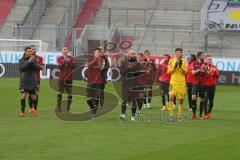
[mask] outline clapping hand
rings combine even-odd
[[[200,69],[200,72],[205,72],[206,70],[206,68],[207,66],[203,64]]]
[[[131,69],[134,67],[134,63],[130,62],[128,62],[128,68]]]
[[[175,64],[174,69],[178,68],[176,67],[181,67],[182,65],[182,59],[178,60]]]
[[[35,56],[31,56],[29,60],[30,64],[31,63],[35,60]]]
[[[183,67],[182,66],[182,59],[180,59],[179,62],[179,68]]]

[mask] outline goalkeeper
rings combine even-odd
[[[188,68],[187,65],[187,61],[184,57],[183,59],[183,49],[181,48],[177,48],[175,51],[176,55],[174,58],[170,59],[168,66],[168,73],[171,74],[170,85],[169,93],[170,97],[169,106],[170,113],[170,117],[169,119],[170,121],[174,121],[175,118],[174,113],[174,100],[175,96],[179,101],[178,114],[178,119],[181,120],[183,119],[183,102],[186,92],[186,81],[185,76],[187,73]]]

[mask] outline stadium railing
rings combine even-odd
[[[103,7],[119,8],[138,9],[151,9],[157,6],[155,5],[158,3],[160,4],[156,7],[159,9],[164,10],[169,10],[194,11],[198,11],[201,9],[202,5],[205,0],[134,0],[130,1],[124,0],[119,1],[117,0],[104,0],[105,2],[103,5]],[[126,3],[127,2],[129,3]]]
[[[48,5],[49,5],[49,0],[34,0],[27,14],[21,24],[18,24],[17,27],[16,31],[17,33],[17,38],[20,39],[32,39],[35,31],[38,27],[40,23],[41,19],[44,14],[46,10]]]
[[[91,53],[91,47],[97,47],[95,45],[105,45],[109,42],[114,42],[118,46],[120,42],[128,37],[132,44],[131,48],[136,50],[142,52],[147,49],[151,50],[152,53],[156,55],[161,55],[165,53],[173,53],[175,48],[180,47],[184,48],[184,53],[187,55],[201,51],[206,51],[214,57],[239,57],[240,46],[237,43],[237,31],[235,34],[222,31],[211,33],[209,33],[209,38],[207,42],[207,46],[205,46],[205,42],[204,33],[200,32],[191,31],[191,25],[187,28],[177,28],[169,26],[156,26],[148,28],[148,31],[141,44],[141,38],[144,34],[147,29],[143,26],[140,28],[136,27],[136,28],[116,26],[117,30],[112,27],[110,29],[106,26],[94,26],[89,26],[84,28],[80,38],[73,37],[74,41],[75,55],[79,55],[84,54]],[[222,33],[223,36],[219,38]],[[115,40],[113,37],[114,34]]]
[[[74,43],[74,54],[76,55],[92,53],[90,48],[96,45],[104,45],[109,42],[113,42],[116,43],[117,47],[122,40],[130,40],[132,44],[132,49],[136,49],[138,52],[142,52],[146,49],[150,49],[153,54],[160,55],[164,53],[173,53],[174,49],[178,47],[184,48],[184,53],[187,54],[194,53],[205,50],[205,44],[204,33],[201,32],[191,31],[191,27],[187,28],[176,28],[168,26],[151,26],[142,42],[140,43],[141,38],[144,34],[146,27],[142,26],[133,27],[125,26],[116,26],[109,28],[106,26],[90,25],[90,27],[80,28],[75,28],[73,33],[76,33],[78,29],[82,31],[80,38],[76,38],[76,34],[73,34]],[[239,32],[234,32],[220,31],[218,32],[209,32],[208,35],[207,49],[208,53],[216,57],[239,57],[240,46],[239,45]],[[20,45],[25,46],[26,43],[22,44],[22,42],[10,43],[6,40],[2,40],[0,50],[3,51],[9,51],[14,48],[24,48]],[[43,49],[41,50],[46,51],[55,52],[61,50],[53,50],[50,48],[49,50]],[[42,41],[43,48],[46,42]],[[52,33],[57,31],[53,28]],[[54,37],[52,41],[56,40]]]
[[[56,36],[57,41],[56,44],[56,48],[61,48],[64,43],[65,45],[65,42],[68,36],[68,33],[71,32],[74,27],[75,21],[76,23],[77,18],[81,11],[84,6],[84,2],[85,4],[86,0],[73,0],[69,6],[70,7],[66,8],[64,15],[60,23],[55,26],[56,28]]]

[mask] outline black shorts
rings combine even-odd
[[[165,95],[169,93],[169,91],[170,83],[167,81],[162,81],[161,83],[160,81],[160,86],[162,94],[164,94]]]
[[[193,87],[192,83],[187,83],[187,87],[189,91],[190,89],[192,92],[192,87]]]
[[[207,87],[205,86],[199,86],[193,85],[192,88],[192,95],[195,95],[200,97],[201,98],[205,98],[206,97]]]
[[[72,88],[72,80],[65,80],[59,79],[58,82],[58,92],[63,93],[65,91],[68,93],[70,93]]]
[[[96,98],[96,99],[100,98],[100,91],[102,88],[102,84],[98,84],[88,83],[87,85],[86,92],[87,98]]]
[[[147,87],[143,85],[140,85],[130,88],[131,93],[132,91],[135,92],[136,91],[137,92],[141,91],[144,92],[146,88]]]
[[[35,90],[21,89],[20,87],[20,93],[28,93],[30,95],[36,95],[36,91]]]
[[[213,86],[207,86],[207,94],[210,95],[208,94],[215,95],[216,90],[216,86],[215,85]]]

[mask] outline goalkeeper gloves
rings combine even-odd
[[[174,69],[176,69],[177,68],[179,64],[178,65],[178,60],[175,64]]]
[[[179,62],[179,68],[183,67],[182,66],[182,59],[180,59]]]
[[[174,68],[175,70],[178,66],[180,68],[182,65],[182,59],[178,60],[175,64]]]

